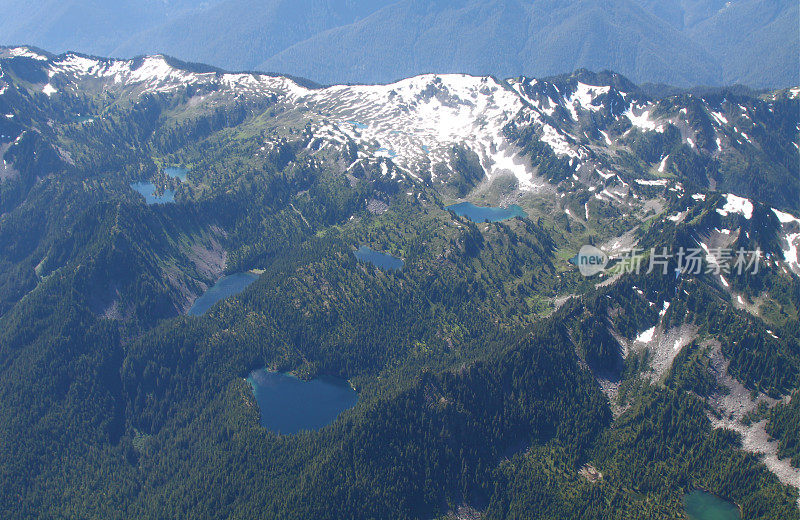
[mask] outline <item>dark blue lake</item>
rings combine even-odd
[[[194,316],[204,315],[211,307],[219,301],[242,292],[247,287],[255,281],[259,276],[251,273],[236,273],[222,278],[213,286],[197,299],[189,310],[187,315]]]
[[[358,396],[348,382],[337,378],[324,376],[308,381],[301,380],[291,375],[268,371],[261,369],[252,372],[247,380],[251,386],[261,413],[261,425],[274,432],[284,434],[294,434],[304,430],[318,430],[334,421],[340,413],[356,405]]]
[[[164,167],[164,172],[167,176],[178,179],[183,183],[186,179],[188,171],[184,168],[178,167]]]
[[[371,263],[372,264],[383,269],[395,270],[399,270],[403,268],[404,264],[403,260],[394,256],[378,252],[373,250],[367,246],[362,245],[354,254],[358,260]]]
[[[457,216],[464,216],[476,223],[489,222],[497,222],[516,217],[526,217],[527,215],[519,205],[512,205],[507,208],[493,207],[484,207],[476,206],[468,201],[448,206],[444,209],[454,212]]]
[[[690,520],[741,520],[739,509],[736,505],[721,499],[713,495],[699,490],[694,491],[685,495],[683,500],[686,512]]]
[[[174,192],[168,189],[164,190],[163,194],[159,196],[155,194],[155,185],[151,182],[137,182],[130,184],[131,188],[135,190],[145,198],[146,203],[150,205],[155,204],[174,203]]]

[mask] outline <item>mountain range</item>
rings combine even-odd
[[[422,74],[383,85],[321,85],[277,74],[236,73],[159,54],[122,60],[19,46],[0,48],[0,512],[2,518],[211,518],[511,520],[578,518],[594,520],[683,518],[695,497],[753,520],[800,520],[800,85],[777,89],[641,87],[620,73],[579,70],[548,77]],[[263,421],[284,412],[310,414],[314,406],[262,404],[256,390],[259,374],[302,384],[339,379],[353,406],[299,433],[285,434]],[[604,260],[605,270],[588,277],[577,267],[587,246]],[[250,281],[232,293],[218,290],[228,274]],[[200,298],[213,300],[203,313],[191,311]],[[747,254],[746,270],[731,264]]]
[[[102,2],[75,0],[69,2],[2,0],[0,7],[6,15],[0,25],[0,44],[30,44],[57,51],[73,50],[91,54],[130,57],[141,54],[164,53],[189,61],[199,61],[232,70],[262,70],[307,77],[319,83],[384,83],[423,73],[466,73],[480,75],[543,77],[582,68],[617,71],[637,82],[666,83],[680,86],[744,84],[753,87],[782,87],[798,84],[800,45],[798,4],[789,0],[666,0],[588,0],[561,2],[550,0],[362,0],[356,1],[334,0],[212,0],[199,4],[184,1]]]

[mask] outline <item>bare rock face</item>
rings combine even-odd
[[[725,428],[735,431],[741,435],[742,449],[760,456],[767,467],[783,483],[800,489],[800,469],[792,467],[788,458],[782,460],[778,456],[778,442],[770,437],[765,430],[767,420],[763,419],[756,422],[748,423],[746,416],[756,411],[761,403],[765,403],[771,408],[780,401],[761,393],[754,395],[737,380],[728,373],[729,361],[723,357],[719,342],[713,341],[712,365],[719,384],[725,390],[709,397],[708,402],[720,417],[708,414],[715,428]]]

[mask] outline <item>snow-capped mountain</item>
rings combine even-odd
[[[288,121],[306,135],[308,148],[359,149],[346,166],[348,171],[365,161],[382,163],[385,170],[432,182],[444,182],[460,168],[453,164],[453,147],[469,151],[488,182],[510,174],[520,191],[537,190],[551,181],[565,189],[590,188],[597,199],[616,200],[634,197],[643,189],[668,186],[683,191],[682,180],[698,185],[720,184],[744,195],[754,194],[745,186],[732,186],[725,167],[711,171],[707,163],[721,164],[777,151],[786,155],[787,167],[797,162],[797,122],[776,123],[776,104],[797,105],[800,87],[771,93],[759,99],[720,92],[704,96],[682,95],[654,101],[620,75],[582,73],[545,80],[518,78],[505,80],[465,75],[423,75],[387,85],[340,85],[322,88],[299,79],[254,73],[229,73],[205,66],[186,64],[162,55],[126,60],[103,59],[71,53],[55,56],[25,47],[2,49],[3,68],[1,77],[3,93],[11,86],[50,97],[62,94],[113,93],[117,100],[133,103],[147,95],[187,94],[194,110],[208,110],[256,99],[273,101],[284,110],[274,120],[275,125]],[[786,197],[771,193],[777,205],[790,206],[798,182],[788,168],[778,174],[788,177]],[[570,174],[556,175],[539,170],[542,159],[549,158]]]
[[[699,153],[715,156],[737,147],[760,147],[759,137],[763,135],[763,118],[774,112],[774,103],[798,99],[800,87],[740,103],[720,93],[704,97],[681,96],[669,101],[651,101],[638,88],[615,74],[593,75],[588,73],[546,80],[521,78],[505,80],[465,75],[423,75],[387,85],[357,85],[320,88],[303,81],[280,76],[251,73],[227,73],[210,67],[190,65],[160,55],[127,60],[99,59],[72,53],[53,56],[26,47],[3,49],[0,55],[11,67],[0,78],[15,74],[45,95],[109,91],[134,97],[181,91],[190,86],[197,89],[193,103],[207,106],[237,98],[276,96],[280,103],[309,110],[304,115],[315,138],[340,143],[350,140],[374,150],[374,157],[391,157],[395,164],[413,173],[423,162],[433,166],[447,162],[445,149],[459,143],[477,154],[488,177],[507,171],[515,174],[523,190],[534,187],[534,171],[521,155],[518,146],[506,131],[510,128],[534,128],[538,137],[558,157],[568,159],[577,172],[595,171],[600,178],[607,178],[614,165],[601,158],[597,150],[626,145],[624,140],[636,132],[664,134],[670,124],[680,131],[680,141]],[[661,156],[656,163],[659,174],[669,169],[670,156]]]
[[[313,146],[343,146],[352,141],[360,147],[358,160],[384,158],[411,176],[420,177],[426,171],[432,180],[453,169],[451,151],[455,144],[474,153],[489,180],[505,173],[513,174],[521,190],[530,190],[542,185],[536,162],[539,158],[525,152],[520,130],[527,130],[526,137],[545,144],[556,158],[568,162],[574,180],[599,187],[615,181],[621,188],[632,182],[644,185],[665,183],[678,158],[668,153],[647,153],[639,179],[631,175],[628,159],[620,163],[620,153],[630,153],[641,140],[670,140],[672,149],[681,144],[701,158],[723,161],[748,149],[758,154],[775,145],[769,120],[774,118],[776,103],[796,102],[800,89],[771,93],[771,97],[735,99],[719,93],[703,97],[687,95],[659,101],[649,99],[642,91],[619,75],[582,74],[545,80],[523,78],[504,80],[464,75],[423,75],[391,84],[317,87],[301,80],[255,73],[228,73],[208,67],[188,65],[161,55],[127,60],[100,59],[69,53],[55,57],[27,48],[12,48],[2,51],[11,68],[4,76],[26,66],[31,90],[51,96],[61,93],[111,92],[134,99],[146,94],[175,93],[193,87],[192,105],[208,108],[244,99],[273,98],[285,108],[304,111],[300,114]],[[785,139],[794,129],[777,145],[796,157],[798,142]]]

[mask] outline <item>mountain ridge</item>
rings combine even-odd
[[[764,123],[753,123],[750,114],[734,102],[726,102],[726,95],[735,95],[733,90],[711,89],[698,99],[680,91],[671,98],[687,104],[680,112],[650,117],[658,112],[660,101],[648,98],[641,89],[625,77],[612,72],[593,73],[583,69],[548,79],[522,78],[497,79],[493,77],[458,74],[432,74],[416,76],[391,84],[317,86],[284,76],[262,73],[227,73],[216,68],[176,61],[161,54],[128,60],[89,58],[69,52],[52,58],[22,47],[5,50],[7,56],[22,55],[24,74],[37,76],[39,90],[51,96],[61,89],[98,88],[93,82],[98,80],[108,89],[123,89],[125,96],[135,101],[142,93],[177,92],[191,84],[210,89],[210,97],[251,96],[266,100],[272,96],[313,109],[312,128],[338,143],[353,141],[371,146],[375,158],[391,159],[398,168],[419,168],[422,163],[434,178],[439,163],[448,165],[449,143],[463,141],[477,154],[484,170],[516,171],[518,180],[530,185],[530,169],[513,139],[506,138],[501,130],[512,124],[539,128],[539,138],[558,158],[570,161],[570,169],[590,172],[612,168],[617,159],[594,150],[618,130],[610,130],[621,120],[632,129],[660,132],[675,124],[683,144],[711,158],[740,146],[762,148],[746,133],[728,120],[740,117],[751,133],[762,135]],[[391,131],[387,118],[412,119],[408,126],[418,130],[404,135]],[[770,199],[776,204],[790,204],[798,181],[784,171],[790,189],[782,199]],[[797,97],[799,90],[795,88],[762,95]],[[361,111],[365,122],[378,117],[373,126],[360,128]],[[478,115],[496,123],[476,123]],[[753,109],[766,112],[770,108],[768,103]],[[630,129],[614,138],[627,139]],[[750,197],[753,193],[746,189],[739,194]],[[728,184],[733,191],[744,187]],[[20,67],[12,60],[8,66]],[[698,115],[689,117],[689,109]]]
[[[668,26],[658,27],[655,17],[630,3],[622,2],[609,5],[599,2],[578,6],[553,3],[543,5],[512,1],[454,3],[453,12],[446,10],[450,4],[435,4],[438,8],[428,9],[428,3],[409,0],[385,7],[355,25],[330,29],[283,51],[261,64],[259,68],[320,72],[346,82],[380,59],[405,66],[404,56],[414,56],[414,62],[401,70],[393,69],[394,79],[427,69],[438,72],[463,72],[482,75],[481,71],[490,71],[495,75],[508,76],[518,70],[528,76],[547,76],[586,66],[594,68],[612,65],[622,73],[641,79],[643,74],[624,55],[642,52],[634,61],[649,61],[651,50],[636,48],[638,43],[629,40],[634,33],[647,47],[669,49],[665,54],[671,55],[672,65],[654,60],[647,62],[655,68],[644,76],[653,79],[675,78],[679,84],[713,82],[712,60],[696,49],[692,50],[683,36]],[[612,31],[618,19],[630,24],[626,30]],[[429,55],[418,53],[418,48],[437,49]],[[666,75],[664,67],[677,67],[680,62],[683,69],[672,68]],[[372,54],[363,59],[359,53],[363,50]],[[615,54],[608,57],[602,53],[612,49]],[[485,42],[482,35],[492,34]],[[588,38],[582,44],[577,37]],[[489,50],[485,55],[481,51],[482,47]],[[610,41],[601,40],[609,34]],[[462,41],[466,47],[457,47]]]
[[[339,0],[304,0],[302,4],[271,0],[264,5],[254,0],[211,0],[200,5],[150,2],[141,17],[128,16],[124,24],[112,20],[85,26],[85,20],[116,16],[115,10],[135,9],[124,0],[103,9],[94,9],[92,0],[72,0],[67,10],[54,8],[45,0],[38,0],[22,9],[19,0],[5,0],[0,9],[17,15],[0,24],[0,42],[25,40],[34,45],[62,51],[70,48],[91,54],[128,56],[163,53],[188,61],[212,63],[226,69],[273,70],[327,84],[387,82],[427,72],[466,72],[483,75],[542,77],[579,68],[614,69],[639,82],[663,82],[679,85],[743,83],[753,87],[784,87],[798,82],[800,37],[795,29],[800,17],[798,6],[788,0],[776,0],[766,5],[755,0],[707,1],[698,3],[609,0],[576,3],[512,0],[465,0],[429,3],[412,0],[362,0],[356,3]],[[18,28],[52,18],[50,30],[20,31]],[[78,39],[58,28],[68,23],[83,28],[75,33],[87,35]]]

